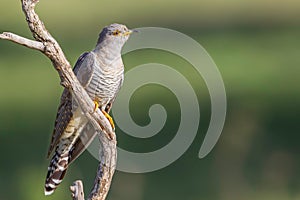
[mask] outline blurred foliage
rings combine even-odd
[[[201,160],[197,157],[199,149],[209,122],[210,112],[209,94],[201,77],[196,76],[192,68],[185,60],[166,52],[151,50],[136,51],[124,56],[126,70],[143,63],[154,62],[162,63],[175,68],[186,76],[196,90],[201,110],[201,120],[198,134],[193,144],[183,156],[170,166],[155,172],[144,174],[132,174],[116,172],[108,199],[185,199],[189,200],[210,199],[230,200],[253,199],[294,200],[300,197],[300,178],[299,139],[300,89],[299,83],[300,67],[299,55],[300,51],[300,2],[292,0],[284,1],[244,1],[240,0],[216,1],[175,0],[142,2],[137,0],[123,1],[54,1],[40,1],[37,11],[49,30],[59,41],[72,64],[80,54],[93,48],[100,28],[112,22],[126,23],[129,27],[163,26],[183,32],[198,41],[209,53],[217,64],[224,80],[228,101],[228,109],[226,123],[221,137],[215,148],[208,156]],[[47,58],[40,53],[5,41],[0,42],[0,200],[19,199],[46,199],[43,195],[43,188],[48,162],[45,158],[61,91],[58,77]],[[131,103],[133,118],[139,125],[149,124],[148,113],[149,106],[156,103],[164,105],[169,114],[168,122],[161,133],[147,140],[135,139],[117,129],[119,143],[121,147],[139,152],[144,152],[162,147],[170,141],[176,132],[180,118],[178,103],[172,94],[163,88],[155,86],[146,86],[137,91]],[[70,168],[65,179],[54,195],[47,199],[70,199],[68,187],[74,179],[83,179],[87,194],[93,183],[97,162],[89,153],[84,153]],[[3,0],[0,9],[0,31],[12,31],[31,38],[22,13],[19,1]]]

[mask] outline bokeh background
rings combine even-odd
[[[300,2],[295,0],[280,1],[256,0],[226,0],[203,1],[189,0],[184,1],[174,0],[157,1],[120,0],[110,1],[106,0],[66,1],[53,0],[40,2],[36,9],[48,29],[61,45],[70,62],[74,64],[81,53],[92,49],[103,26],[116,22],[127,24],[130,27],[139,27],[154,26],[170,28],[186,34],[199,42],[209,53],[217,65],[224,80],[228,101],[228,108],[225,126],[219,141],[211,153],[203,159],[198,159],[197,155],[209,123],[210,113],[210,104],[209,95],[203,81],[185,60],[168,52],[153,50],[136,51],[124,56],[124,62],[127,70],[144,63],[157,62],[173,67],[186,76],[197,93],[201,110],[200,128],[194,142],[181,158],[171,165],[158,171],[144,174],[132,174],[116,171],[108,199],[148,200],[152,199],[223,200],[242,200],[255,199],[292,200],[300,198],[300,138],[299,134],[300,96]],[[52,197],[43,197],[43,186],[48,164],[46,154],[62,88],[59,84],[58,76],[48,59],[40,53],[6,41],[0,41],[0,200],[13,200],[70,199],[69,186],[75,179],[83,179],[86,193],[88,193],[92,185],[98,161],[86,152],[71,166],[65,179]],[[132,99],[130,108],[133,119],[140,125],[149,124],[148,109],[153,103],[161,103],[167,109],[169,116],[166,126],[162,132],[152,138],[144,140],[130,137],[117,128],[118,142],[121,147],[135,152],[145,152],[159,148],[168,143],[176,133],[180,117],[178,102],[172,93],[164,88],[156,86],[145,86],[137,91]],[[27,37],[31,37],[21,9],[19,0],[2,0],[0,8],[0,32],[11,31]]]

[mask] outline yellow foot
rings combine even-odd
[[[109,121],[111,125],[113,130],[115,129],[115,126],[112,118],[108,113],[103,110],[102,112]]]
[[[97,101],[93,101],[95,105],[94,109],[94,113],[99,107],[99,103]]]

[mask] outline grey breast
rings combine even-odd
[[[124,70],[122,61],[121,56],[116,58],[115,60],[107,60],[98,56],[91,52],[94,61],[90,70],[92,71],[90,78],[87,84],[86,89],[89,95],[93,100],[97,100],[101,105],[105,105],[113,99],[114,99],[122,83]]]

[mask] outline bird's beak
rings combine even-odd
[[[130,35],[135,32],[140,32],[138,30],[134,29],[130,30],[129,30],[123,34],[125,36]]]

